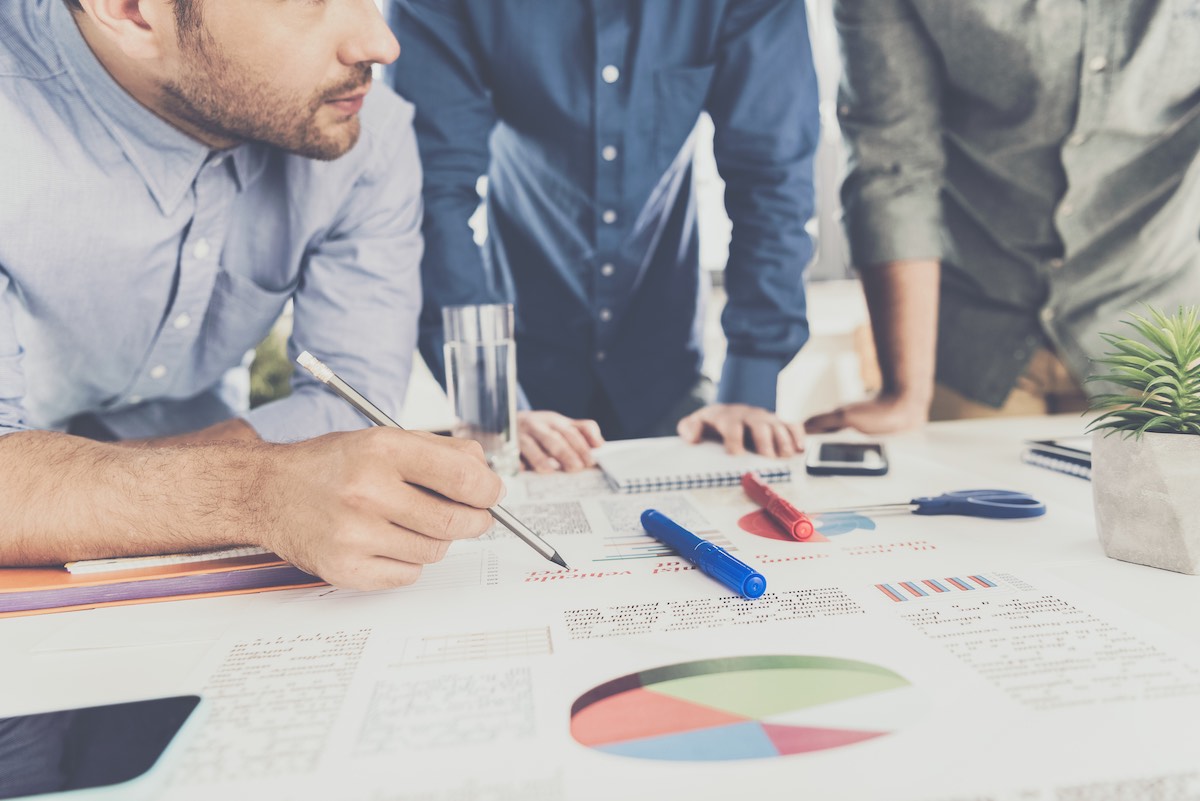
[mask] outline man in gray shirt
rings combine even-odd
[[[883,392],[878,399],[848,406],[809,421],[812,431],[850,426],[880,432],[905,428],[931,418],[1055,412],[1083,406],[1080,384],[1105,346],[1098,332],[1115,330],[1124,313],[1148,303],[1169,310],[1200,301],[1200,0],[1056,0],[1034,3],[963,3],[956,0],[839,0],[835,11],[846,66],[838,112],[850,149],[850,169],[843,191],[853,261],[862,272],[884,376]]]

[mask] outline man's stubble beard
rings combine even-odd
[[[327,101],[351,92],[367,83],[371,76],[370,64],[358,67],[358,74],[334,87],[318,90],[308,101],[271,96],[266,87],[253,85],[241,76],[203,29],[181,33],[180,47],[185,59],[185,69],[180,80],[165,83],[162,88],[165,109],[200,132],[221,140],[236,142],[259,141],[311,159],[333,160],[349,152],[361,134],[358,116],[339,122],[331,133],[320,130],[316,117]]]

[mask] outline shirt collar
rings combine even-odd
[[[63,2],[50,2],[50,10],[55,37],[62,57],[73,73],[86,101],[120,146],[145,183],[163,214],[171,214],[180,204],[208,159],[228,154],[212,154],[209,148],[159,117],[139,102],[115,81],[88,46]],[[262,149],[242,145],[232,150],[233,173],[241,190],[262,171]]]
[[[237,182],[239,191],[244,190],[258,179],[266,165],[268,154],[275,147],[259,142],[249,142],[235,148],[230,152],[234,176]]]

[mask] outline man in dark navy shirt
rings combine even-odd
[[[774,415],[777,375],[808,338],[802,275],[813,249],[804,227],[812,212],[812,161],[818,138],[817,92],[803,3],[798,0],[594,0],[559,4],[526,0],[395,0],[390,21],[402,47],[392,80],[396,89],[417,105],[418,142],[425,175],[422,353],[436,375],[442,375],[441,307],[450,305],[514,301],[523,410],[519,414],[522,457],[532,469],[578,469],[591,463],[590,448],[607,439],[674,433],[694,441],[713,432],[735,453],[748,441],[758,452],[789,457],[802,447],[803,429]],[[714,120],[716,164],[726,183],[726,208],[734,226],[725,277],[728,301],[721,318],[729,346],[715,402],[702,372],[701,334],[707,282],[699,267],[692,167],[694,128],[702,111]],[[480,203],[475,185],[487,175],[487,241],[481,251],[467,222]]]

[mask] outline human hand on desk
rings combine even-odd
[[[531,470],[542,473],[560,470],[571,472],[595,466],[592,449],[603,444],[604,440],[598,425],[594,420],[576,420],[552,411],[520,411],[517,416],[520,451],[523,463]]]
[[[804,450],[804,429],[798,424],[784,421],[774,413],[763,408],[742,404],[711,404],[682,419],[677,426],[678,435],[690,443],[698,443],[707,431],[712,431],[722,438],[727,452],[734,454],[745,453],[748,434],[754,451],[769,457],[791,458]]]
[[[881,434],[898,432],[918,427],[928,421],[929,403],[914,397],[895,394],[882,394],[874,399],[846,405],[832,411],[810,417],[805,424],[805,429],[810,433],[820,433],[833,432],[849,427],[866,434]]]
[[[389,588],[416,582],[423,565],[439,561],[453,540],[481,536],[493,523],[488,508],[498,503],[503,494],[503,482],[487,465],[481,446],[472,441],[381,427],[361,431],[337,433],[279,448],[255,494],[262,505],[256,511],[255,529],[264,532],[262,545],[335,586],[359,590]]]

